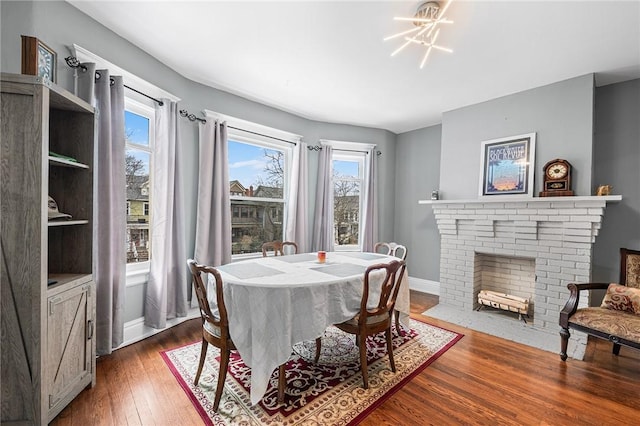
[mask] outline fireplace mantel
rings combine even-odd
[[[509,196],[504,195],[474,199],[420,200],[419,204],[429,204],[433,210],[440,234],[440,302],[427,315],[547,350],[558,351],[560,341],[557,334],[559,313],[568,297],[567,283],[590,282],[594,242],[600,230],[607,203],[622,201],[622,195],[597,196],[535,197]],[[475,311],[478,306],[477,297],[482,285],[477,276],[482,273],[482,263],[487,256],[530,259],[533,265],[533,292],[530,297],[533,308],[533,323],[524,325],[515,323],[502,317],[494,317]],[[572,357],[582,359],[586,346],[586,336],[575,336],[570,352]],[[587,306],[589,301],[585,298],[580,300],[580,307]]]
[[[570,202],[581,201],[595,201],[597,200],[609,202],[615,202],[623,200],[621,195],[597,196],[545,197],[519,197],[502,195],[500,196],[496,196],[483,198],[471,199],[434,200],[428,199],[422,200],[418,200],[418,204],[458,204],[481,203],[532,203],[570,201]]]

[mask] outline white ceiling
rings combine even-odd
[[[393,21],[393,16],[412,16],[422,1],[359,1],[235,2],[203,1],[121,2],[68,0],[71,4],[189,79],[314,120],[387,129],[399,133],[439,123],[443,112],[593,72],[598,86],[640,77],[640,1],[454,1],[446,14],[455,23],[442,28],[438,42],[453,49],[453,53],[433,51],[424,69],[418,69],[425,51],[413,45],[393,57],[389,55],[402,43],[398,39],[383,41],[384,37],[412,27],[410,22]]]

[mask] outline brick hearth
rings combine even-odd
[[[620,201],[620,196],[602,197],[567,197],[516,199],[499,199],[420,201],[432,206],[441,236],[440,281],[440,302],[433,314],[441,313],[444,319],[487,332],[547,350],[559,351],[558,321],[559,313],[568,297],[567,284],[573,282],[589,282],[591,277],[592,246],[599,231],[607,201]],[[476,279],[480,267],[475,262],[485,262],[487,257],[476,254],[531,259],[534,263],[535,282],[530,302],[533,306],[533,323],[526,325],[507,315],[489,315],[475,311],[481,280]],[[575,337],[572,357],[583,358],[586,336]],[[589,300],[581,300],[581,305],[586,306]],[[494,324],[482,324],[488,321]]]

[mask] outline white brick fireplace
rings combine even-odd
[[[424,200],[420,204],[431,204],[435,215],[441,237],[440,278],[440,300],[438,305],[427,312],[428,315],[511,340],[554,352],[559,352],[559,313],[568,297],[567,284],[573,282],[589,282],[591,277],[592,246],[599,231],[607,201],[620,201],[621,196],[589,197],[520,198],[493,198],[473,200]],[[477,295],[480,290],[493,290],[529,298],[531,319],[526,325],[515,315],[486,308],[477,313]],[[575,333],[569,352],[572,357],[582,360],[586,343],[586,336]],[[589,303],[587,299],[580,301],[584,307]]]

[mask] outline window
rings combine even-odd
[[[150,203],[152,195],[150,181],[152,177],[150,172],[153,159],[153,149],[154,133],[153,129],[154,117],[154,108],[131,99],[127,98],[125,102],[125,154],[127,217],[126,230],[126,240],[127,264],[145,262],[149,261],[151,248],[150,232]]]
[[[332,163],[333,176],[334,224],[334,242],[336,250],[352,250],[361,248],[359,216],[362,208],[362,190],[364,183],[364,153],[356,152],[341,151],[336,149],[333,154]]]
[[[228,154],[232,219],[232,255],[261,252],[263,242],[283,239],[284,231],[283,217],[286,206],[285,198],[288,175],[288,159],[292,148],[291,144],[245,137],[240,132],[228,135]]]

